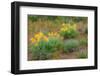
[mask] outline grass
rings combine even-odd
[[[79,56],[77,57],[83,59],[84,58],[88,58],[88,54],[87,51],[82,51],[80,52],[79,52],[77,56]]]

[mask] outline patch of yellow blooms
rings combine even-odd
[[[41,32],[37,33],[34,35],[35,36],[31,38],[31,42],[33,43],[37,43],[41,40],[43,40],[48,41],[48,37],[46,36]]]
[[[41,32],[38,32],[40,33],[36,33],[31,39],[31,42],[35,44],[37,46],[39,44],[37,43],[41,41],[39,40],[43,40],[47,42],[49,39],[49,37],[59,37],[60,35],[56,32],[49,32],[47,36],[45,35]]]
[[[35,44],[37,46],[39,41],[41,40],[45,40],[47,42],[49,39],[49,37],[60,37],[59,33],[57,32],[49,32],[47,36],[45,35],[41,32],[34,34],[34,37],[31,38],[31,42]],[[61,27],[60,31],[65,32],[65,31],[69,31],[70,29],[71,28],[76,30],[76,24],[72,25],[63,23],[62,25],[62,29]],[[62,37],[62,39],[63,39],[63,38]]]
[[[63,23],[62,25],[62,29],[61,27],[60,31],[65,31],[63,32],[68,31],[71,29],[77,30],[76,29],[76,24],[74,24],[72,25]]]
[[[49,32],[48,35],[50,37],[59,37],[61,36],[57,33],[59,32]]]

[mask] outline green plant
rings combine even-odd
[[[76,24],[70,25],[72,24],[64,24],[62,28],[60,30],[60,35],[64,37],[65,38],[72,38],[76,37],[79,33],[76,28]]]
[[[78,53],[78,58],[87,58],[88,56],[87,52],[86,51],[82,51]]]
[[[69,52],[75,51],[78,47],[79,45],[79,41],[74,39],[68,39],[70,40],[66,40],[64,43],[64,52],[68,53]]]
[[[85,28],[85,29],[84,33],[87,34],[88,32],[88,28]]]
[[[86,46],[88,44],[88,40],[86,38],[82,38],[80,41],[80,45],[82,46]]]
[[[76,37],[78,35],[78,31],[75,30],[71,28],[70,30],[69,28],[69,31],[65,33],[65,37],[72,38]]]
[[[31,52],[32,50],[33,59],[36,60],[43,60],[52,58],[52,54],[57,51],[61,49],[62,45],[62,42],[59,38],[55,37],[51,37],[47,40],[49,41],[41,40],[39,41],[37,45],[33,45],[31,49],[32,49]]]
[[[48,49],[48,43],[46,41],[42,40],[36,45],[38,46],[33,45],[32,50],[33,59],[36,60],[43,60],[51,58],[51,55],[53,51],[52,50],[54,49],[49,47]]]
[[[50,37],[47,43],[47,48],[52,48],[52,52],[53,50],[54,52],[60,50],[63,46],[62,45],[63,43],[61,39],[57,37]]]

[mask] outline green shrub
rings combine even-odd
[[[49,52],[46,48],[47,44],[45,41],[41,40],[38,44],[39,45],[35,46],[33,44],[32,51],[33,59],[36,60],[42,60],[49,59],[51,55],[51,52],[49,48]]]
[[[40,41],[37,45],[38,46],[33,45],[32,47],[32,51],[33,59],[36,60],[44,60],[52,58],[52,54],[57,51],[59,51],[62,47],[62,41],[58,38],[54,37],[50,37],[52,38],[49,38],[48,42],[47,42],[43,40]]]
[[[74,39],[68,39],[70,40],[66,40],[64,43],[64,52],[68,53],[69,52],[76,51],[74,50],[78,49],[79,43],[79,41]]]
[[[50,49],[51,47],[53,52],[54,50],[54,52],[59,50],[62,49],[63,45],[63,43],[61,39],[57,37],[50,37],[48,42],[47,45]]]
[[[72,38],[76,37],[78,35],[78,31],[74,30],[75,29],[70,29],[69,31],[65,33],[65,37]]]
[[[78,25],[74,24],[73,25],[69,24],[67,25],[66,23],[60,30],[60,35],[64,37],[65,38],[75,38],[79,33],[77,30],[76,26]]]

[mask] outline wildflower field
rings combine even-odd
[[[51,16],[35,15],[28,15],[28,60],[44,60],[61,59],[81,59],[88,58],[88,27],[88,18],[86,17],[69,16]]]

